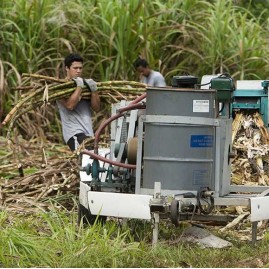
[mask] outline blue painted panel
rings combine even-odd
[[[214,135],[191,135],[190,146],[191,147],[213,147],[213,141],[214,143],[213,136]]]

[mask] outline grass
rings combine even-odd
[[[127,225],[115,220],[110,220],[103,226],[97,222],[93,226],[85,227],[77,224],[77,214],[75,209],[72,212],[56,209],[49,212],[26,216],[9,214],[3,210],[0,214],[0,241],[1,245],[0,254],[0,267],[31,267],[86,268],[99,267],[104,268],[121,267],[132,268],[191,267],[245,267],[254,266],[256,261],[266,267],[269,261],[267,248],[268,242],[268,236],[254,248],[250,243],[235,242],[234,246],[228,249],[203,249],[196,245],[179,242],[178,244],[169,244],[168,242],[179,237],[184,226],[178,228],[163,222],[161,224],[159,242],[156,247],[151,247],[151,223],[135,220],[128,220]]]

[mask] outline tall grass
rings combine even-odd
[[[206,268],[213,267],[257,267],[257,265],[264,267],[268,266],[269,260],[267,246],[268,242],[266,239],[254,247],[246,243],[240,243],[234,239],[235,245],[228,249],[203,249],[196,245],[188,244],[177,241],[183,230],[161,223],[159,243],[156,247],[151,247],[151,223],[144,224],[140,222],[128,222],[124,227],[114,220],[110,220],[103,226],[97,223],[89,227],[84,227],[77,224],[76,212],[69,212],[57,210],[52,210],[51,212],[28,216],[8,214],[4,211],[0,212],[0,266],[5,268],[16,267],[24,268],[35,267],[73,268],[109,268],[116,267],[132,268],[197,267]],[[134,236],[138,231],[142,237],[137,241]],[[179,243],[173,244],[173,239]],[[148,240],[141,239],[148,238]]]
[[[177,58],[178,64],[168,74],[174,74],[174,70],[191,73],[200,76],[204,74],[212,74],[228,72],[236,79],[264,79],[268,76],[267,67],[267,58],[264,53],[268,50],[267,42],[268,36],[259,22],[259,18],[255,18],[248,10],[233,6],[233,1],[225,1],[217,0],[211,2],[197,1],[198,6],[203,8],[194,9],[192,15],[185,24],[167,33],[167,37],[170,41],[169,47],[173,49],[173,54],[167,57],[167,61],[174,62]]]
[[[90,40],[94,39],[94,45],[92,41],[88,46],[92,45],[93,55],[95,59],[94,71],[98,74],[98,72],[101,80],[107,80],[120,79],[127,80],[131,78],[132,62],[135,56],[139,54],[140,47],[139,46],[144,39],[143,32],[144,24],[142,20],[145,6],[143,1],[136,0],[132,1],[120,1],[116,0],[108,1],[102,0],[98,1],[90,20],[86,20],[83,27],[86,37]]]
[[[21,84],[21,73],[26,72],[34,73],[37,72],[51,74],[55,75],[55,67],[58,64],[60,56],[58,50],[62,51],[64,49],[59,45],[61,42],[61,22],[59,18],[55,13],[55,9],[52,9],[53,1],[23,1],[14,1],[12,5],[8,4],[0,11],[1,24],[0,25],[0,38],[3,42],[1,45],[0,60],[2,60],[3,66],[1,70],[1,76],[4,77],[3,85],[0,89],[1,95],[0,105],[3,109],[4,114],[16,103],[20,97],[18,92],[10,90],[13,87]],[[0,115],[1,122],[3,118],[3,112]]]
[[[161,71],[164,75],[169,86],[172,76],[187,73],[201,77],[205,74],[228,72],[236,79],[266,79],[269,73],[268,52],[268,20],[263,19],[269,12],[266,8],[259,17],[255,16],[248,10],[230,0],[226,1],[218,0],[207,1],[203,0],[127,0],[103,0],[93,1],[81,0],[75,1],[47,0],[1,1],[0,18],[0,121],[20,97],[18,92],[9,90],[20,83],[21,73],[30,72],[59,77],[63,77],[62,61],[66,54],[73,51],[80,52],[85,58],[85,75],[100,81],[119,79],[137,80],[138,78],[132,64],[139,54],[147,58],[152,68]],[[51,117],[51,122],[55,132],[59,132],[58,123]],[[247,1],[245,7],[253,7]],[[55,115],[55,110],[50,113]]]

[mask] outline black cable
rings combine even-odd
[[[202,190],[197,193],[197,203],[199,210],[200,208],[201,213],[207,215],[211,213],[213,211],[214,207],[214,197],[211,195],[209,198],[209,203],[208,201],[208,197],[206,200],[204,195],[205,191],[206,190]],[[209,207],[205,209],[203,207],[201,203],[201,199],[202,200],[207,203]]]
[[[211,83],[211,79],[210,82],[202,84],[195,84],[195,86],[205,86],[210,84]]]

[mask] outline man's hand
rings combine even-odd
[[[77,86],[77,87],[81,87],[81,89],[84,85],[84,82],[82,78],[81,77],[77,77],[72,79],[74,82],[75,80],[75,82]]]
[[[88,89],[92,92],[98,91],[97,90],[97,83],[92,79],[84,79],[84,81]]]

